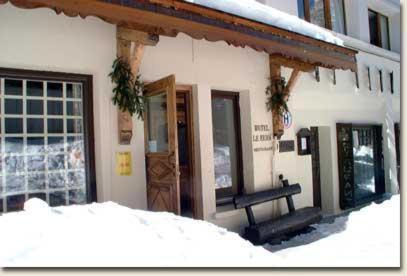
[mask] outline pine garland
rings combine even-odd
[[[284,93],[286,86],[286,82],[284,78],[281,78],[277,80],[270,80],[270,84],[266,89],[267,100],[266,102],[267,110],[270,111],[276,110],[283,116],[284,112],[288,112],[288,104],[287,106],[288,98],[288,94]]]
[[[113,90],[113,94],[112,100],[114,104],[118,106],[120,110],[124,112],[128,111],[130,115],[137,114],[138,118],[141,119],[143,118],[143,114],[145,107],[145,99],[142,95],[144,88],[144,83],[140,79],[140,75],[134,76],[131,70],[130,64],[126,59],[122,57],[118,57],[113,63],[112,68],[112,72],[108,75],[111,79],[115,86]]]

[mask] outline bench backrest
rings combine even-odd
[[[269,201],[278,199],[301,193],[301,186],[298,184],[293,184],[278,188],[262,191],[251,194],[239,196],[234,197],[234,204],[236,209],[244,208],[250,206],[262,203]]]

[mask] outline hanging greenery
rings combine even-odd
[[[268,111],[272,111],[276,110],[281,115],[283,115],[285,111],[289,112],[287,103],[288,101],[288,95],[284,92],[286,88],[286,82],[284,78],[281,78],[279,79],[270,80],[270,84],[266,89],[267,100],[266,103],[267,109]]]
[[[130,64],[126,59],[122,57],[118,57],[113,63],[112,67],[112,71],[109,75],[112,81],[115,85],[113,90],[113,94],[112,100],[114,104],[118,106],[120,110],[124,112],[128,111],[130,115],[137,114],[138,118],[142,120],[145,104],[145,98],[142,96],[144,88],[144,83],[140,79],[140,75],[134,76],[131,70]]]

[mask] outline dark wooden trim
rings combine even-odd
[[[331,14],[330,1],[332,0],[324,0],[323,4],[324,6],[325,23],[325,27],[330,30],[332,30],[332,19]]]
[[[311,135],[311,147],[312,165],[312,169],[313,191],[313,206],[316,207],[320,207],[322,206],[321,201],[321,189],[320,166],[320,159],[319,144],[319,140],[318,127],[310,127]]]
[[[383,144],[382,125],[370,125],[372,126],[367,126],[371,129],[373,129],[373,134],[374,156],[374,160],[375,180],[375,194],[381,194],[385,193],[385,184],[384,167]]]
[[[380,89],[383,94],[383,81],[382,70],[379,70],[379,75],[380,85]]]
[[[212,99],[217,98],[224,98],[233,100],[234,106],[234,111],[235,115],[234,117],[235,133],[237,145],[236,144],[237,164],[237,173],[238,181],[236,189],[237,191],[237,195],[243,194],[244,184],[243,167],[242,146],[241,127],[240,101],[240,96],[239,92],[232,92],[217,90],[212,90],[211,95]],[[225,188],[217,189],[216,192],[217,201],[221,198],[228,198],[234,196],[233,187],[231,188]],[[221,206],[221,199],[219,202]]]
[[[336,70],[334,69],[332,69],[333,73],[333,84],[336,85]]]
[[[390,81],[390,90],[391,94],[394,94],[394,73],[392,72],[389,73]]]
[[[198,199],[202,197],[197,194],[198,190],[196,186],[197,184],[195,180],[195,153],[194,134],[193,113],[194,115],[193,109],[192,90],[192,86],[186,85],[176,85],[177,94],[180,93],[185,95],[185,100],[187,103],[186,111],[187,121],[188,129],[187,127],[188,144],[188,148],[189,164],[190,172],[191,194],[193,197],[191,201],[192,205],[193,218],[198,219],[204,219],[198,215],[198,205],[203,205]]]
[[[355,207],[354,186],[354,176],[353,153],[353,145],[352,128],[352,124],[337,123],[336,126],[338,165],[339,186],[339,190],[340,208],[343,210]]]
[[[378,38],[378,44],[380,45],[375,45],[382,48],[383,48],[383,40],[381,30],[381,25],[380,18],[383,17],[386,19],[387,27],[387,35],[386,40],[387,38],[388,49],[386,50],[390,50],[391,49],[390,32],[389,25],[389,21],[388,17],[376,11],[369,8],[368,11],[374,13],[376,16],[376,28],[377,32],[376,34]],[[386,49],[385,47],[384,49]]]
[[[374,12],[376,13],[376,23],[378,39],[379,43],[379,47],[383,47],[383,43],[381,35],[381,26],[380,17],[378,12]]]
[[[91,75],[70,73],[47,71],[4,68],[0,68],[0,78],[16,78],[32,80],[52,81],[73,82],[82,83],[83,89],[83,115],[84,133],[85,159],[86,177],[87,199],[87,203],[97,201],[97,187],[96,183],[95,160],[94,130],[93,109],[93,76]]]
[[[309,0],[304,0],[304,16],[306,20],[306,21],[311,22],[310,9],[310,4]]]
[[[356,86],[359,90],[359,75],[357,71],[355,71],[355,78]]]
[[[370,67],[367,67],[368,77],[368,87],[370,91],[372,91],[371,78],[371,76]]]
[[[399,190],[400,188],[400,150],[400,125],[399,123],[395,123],[394,126],[395,145],[396,152],[397,170],[397,175]]]
[[[320,82],[320,74],[319,67],[315,67],[315,77],[317,82]]]

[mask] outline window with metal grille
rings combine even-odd
[[[94,194],[93,167],[90,163],[94,151],[89,149],[90,136],[85,136],[94,132],[88,130],[92,123],[84,120],[89,120],[89,107],[85,106],[84,96],[89,103],[89,76],[79,75],[71,75],[72,80],[68,79],[66,74],[29,71],[0,69],[0,148],[1,152],[0,167],[0,212],[7,212],[21,210],[25,201],[30,198],[37,197],[47,202],[52,206],[86,203],[91,200]]]

